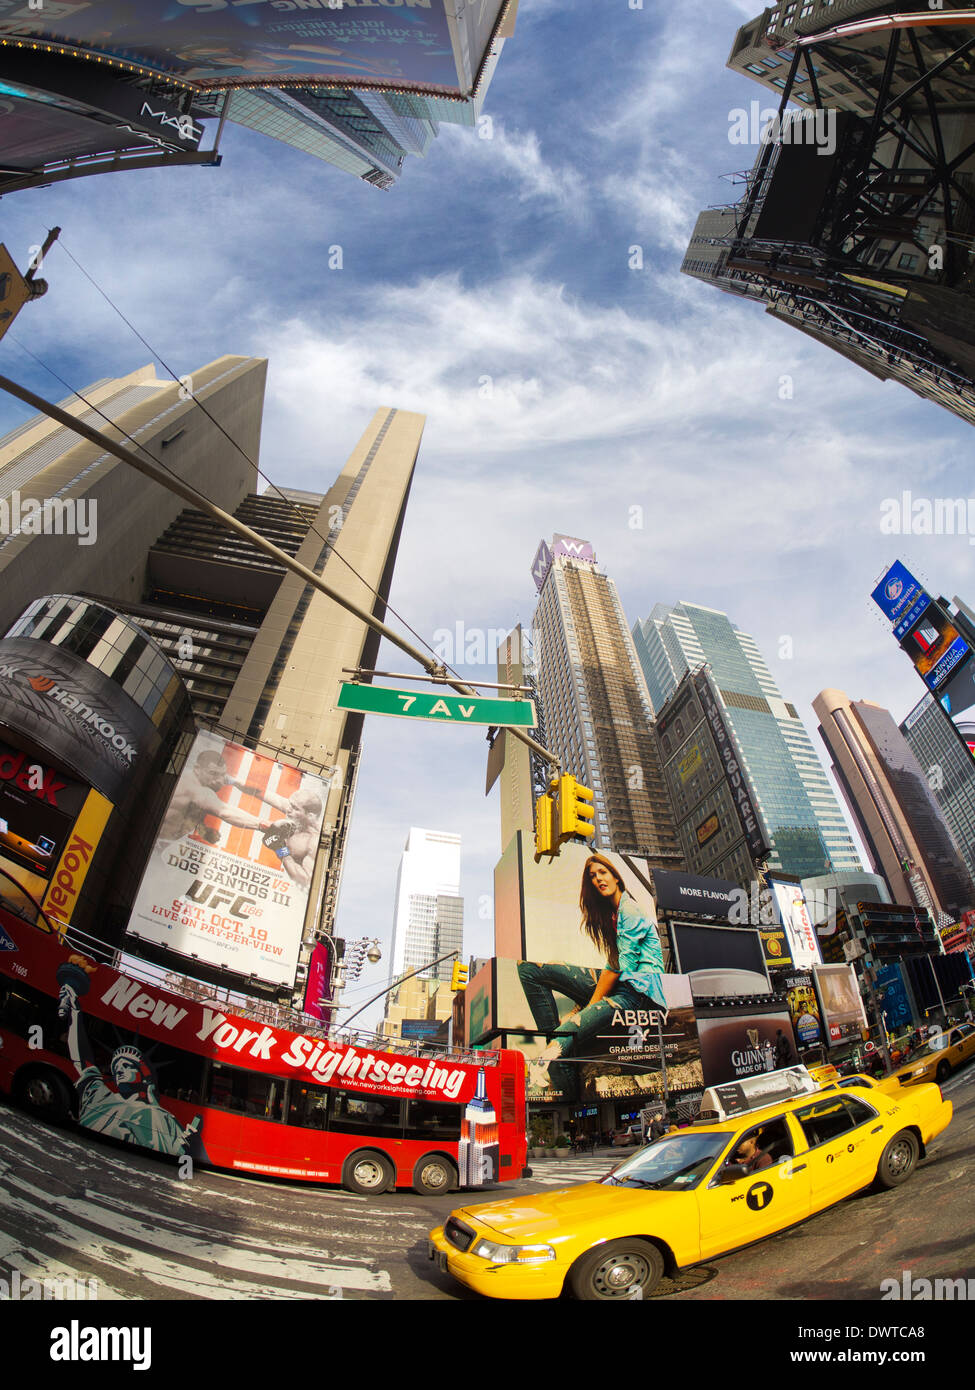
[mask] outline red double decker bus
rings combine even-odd
[[[79,1127],[149,1150],[209,1166],[277,1177],[338,1184],[363,1195],[404,1187],[431,1194],[522,1177],[526,1158],[524,1060],[519,1052],[454,1053],[426,1048],[418,1056],[379,1050],[316,1030],[295,1031],[237,1013],[218,1000],[200,1001],[112,967],[96,944],[60,928],[21,892],[13,894],[4,876],[0,900],[0,1088],[39,1115],[58,1122],[74,1118]]]

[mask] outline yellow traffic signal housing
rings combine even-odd
[[[452,991],[466,990],[468,979],[468,967],[463,966],[459,961],[454,961],[452,969],[452,974],[450,987]]]
[[[535,840],[535,862],[543,855],[552,855],[557,853],[554,829],[554,798],[548,794],[538,797],[536,804]]]
[[[558,819],[559,843],[573,836],[592,836],[595,830],[594,823],[594,794],[592,790],[582,785],[572,775],[564,775],[559,778],[558,795]]]

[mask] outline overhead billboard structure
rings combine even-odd
[[[122,0],[59,0],[38,5],[36,0],[6,0],[0,7],[0,37],[49,41],[54,52],[61,46],[75,46],[113,57],[124,66],[166,74],[199,91],[225,88],[278,87],[297,84],[421,92],[458,98],[472,95],[485,57],[513,7],[512,0],[490,0],[457,17],[457,6],[445,0],[304,0]]]
[[[960,629],[961,623],[952,616],[944,604],[932,598],[901,562],[896,562],[884,574],[871,595],[893,624],[893,634],[927,687],[939,702],[971,755],[975,758],[975,648]]]
[[[310,887],[322,829],[329,784],[321,778],[262,756],[209,732],[198,735],[171,799],[141,883],[129,922],[128,935],[223,968],[235,976],[288,987],[294,981]]]

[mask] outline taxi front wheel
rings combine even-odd
[[[629,1238],[604,1243],[582,1256],[572,1267],[569,1274],[569,1284],[572,1292],[577,1299],[588,1301],[611,1299],[641,1299],[653,1291],[664,1274],[664,1262],[660,1251],[651,1242],[638,1238]]]
[[[895,1134],[883,1150],[877,1170],[877,1184],[882,1188],[889,1189],[895,1187],[907,1179],[915,1169],[918,1160],[919,1146],[916,1135],[907,1129]]]

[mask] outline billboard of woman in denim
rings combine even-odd
[[[606,957],[602,970],[563,963],[518,962],[518,975],[538,1031],[555,1036],[541,1054],[529,1063],[529,1084],[572,1094],[578,1061],[606,1052],[605,1040],[628,1014],[635,1020],[653,1010],[666,1016],[667,1006],[663,984],[664,962],[655,918],[638,905],[611,860],[595,853],[587,859],[583,871],[580,896],[583,931]],[[555,993],[573,999],[575,1007],[561,1019]]]

